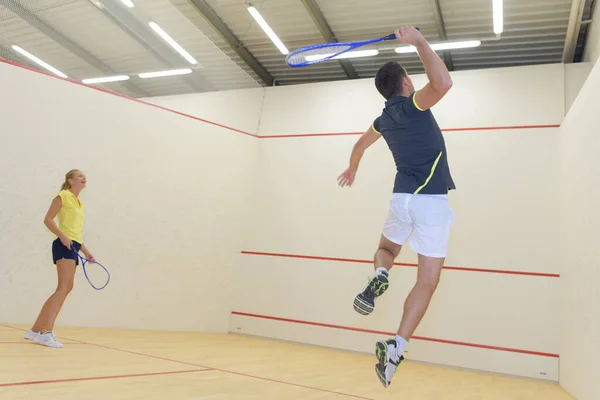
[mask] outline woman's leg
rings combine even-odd
[[[56,290],[47,300],[44,304],[34,325],[31,330],[34,332],[45,333],[53,331],[55,321],[63,305],[66,298],[73,288],[75,271],[76,271],[76,264],[75,260],[69,259],[62,259],[57,261],[58,284]]]

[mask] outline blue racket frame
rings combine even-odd
[[[366,45],[383,41],[392,40],[396,39],[395,32],[386,36],[366,41],[348,42],[332,42],[302,47],[291,52],[286,57],[286,63],[292,67],[302,67],[326,61],[345,53]],[[302,53],[317,49],[331,47],[338,47],[341,46],[348,46],[348,48],[344,50],[316,60],[310,61],[306,61],[299,63],[293,63],[290,61],[292,57]],[[421,30],[417,27],[415,27],[416,30]]]
[[[81,261],[82,268],[85,276],[91,286],[96,290],[101,290],[107,286],[110,281],[110,274],[109,272],[103,265],[98,262],[94,260],[90,260],[80,255],[78,251],[74,249],[72,249],[72,250]],[[100,287],[96,287],[91,281],[87,274],[86,265],[87,262],[90,262],[94,264],[98,265],[105,270],[108,276],[108,278],[104,286]]]
[[[395,34],[393,32],[392,34],[372,40],[356,42],[333,42],[314,45],[306,46],[295,50],[289,53],[286,57],[286,63],[292,67],[302,67],[326,61],[352,50],[370,44],[388,40],[392,40],[396,38]],[[289,60],[298,54],[321,48],[332,47],[338,47],[340,46],[348,46],[348,48],[344,50],[316,60],[310,61],[305,61],[301,63],[293,63]]]

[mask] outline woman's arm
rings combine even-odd
[[[82,244],[81,249],[83,252],[86,258],[91,261],[95,261],[94,257],[93,256],[89,250],[85,245],[86,244]]]
[[[49,230],[56,235],[67,248],[71,249],[71,241],[67,237],[58,227],[54,221],[54,219],[60,210],[62,206],[62,201],[60,196],[56,196],[53,200],[48,210],[44,219],[44,223]]]

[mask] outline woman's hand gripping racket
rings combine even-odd
[[[402,34],[408,30],[413,29],[419,30],[419,28],[403,27],[396,30],[396,32],[380,38],[365,41],[345,42],[333,42],[302,47],[291,52],[286,57],[286,63],[292,67],[301,67],[329,60],[366,45],[389,40],[402,39]]]
[[[80,255],[79,252],[71,247],[72,250],[77,256],[81,261],[82,268],[85,276],[88,281],[92,287],[96,290],[100,290],[106,287],[110,280],[110,274],[108,270],[101,264],[94,259],[88,259]],[[105,271],[107,275],[107,279],[105,284],[100,287],[96,287],[92,282],[88,274],[86,265],[89,261],[92,264],[100,266]]]

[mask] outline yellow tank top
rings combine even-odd
[[[58,214],[59,228],[70,240],[75,241],[81,244],[83,243],[82,236],[84,217],[83,204],[70,190],[63,190],[59,192],[58,196],[60,196],[62,202],[62,206]]]

